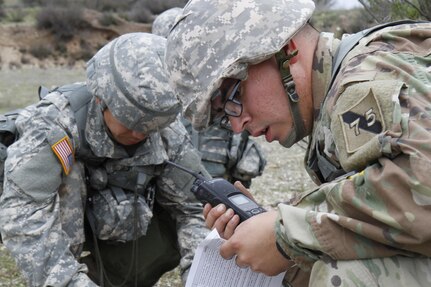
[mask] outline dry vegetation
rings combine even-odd
[[[113,38],[128,32],[149,32],[151,28],[151,23],[158,14],[166,9],[171,7],[184,5],[185,0],[167,0],[161,1],[139,0],[130,1],[98,0],[85,1],[81,0],[20,0],[0,0],[0,68],[7,69],[17,69],[30,66],[35,67],[47,68],[60,66],[67,67],[82,67],[89,58],[101,47]],[[348,12],[348,16],[342,13],[316,13],[313,21],[318,28],[335,32],[339,34],[343,32],[354,32],[370,24],[369,18],[363,16],[363,11],[359,9],[355,12]]]

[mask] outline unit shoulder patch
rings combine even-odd
[[[72,146],[70,140],[68,136],[64,136],[63,138],[51,145],[51,147],[53,151],[59,160],[63,168],[64,174],[68,175],[71,169],[72,165],[74,161],[74,154]]]
[[[348,153],[352,153],[358,150],[362,146],[372,139],[375,135],[380,133],[386,129],[381,107],[376,99],[372,89],[369,89],[367,94],[361,98],[349,108],[338,114],[339,119],[341,123],[343,135],[346,145],[346,150]]]

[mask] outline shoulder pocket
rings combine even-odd
[[[49,145],[47,145],[41,149],[41,150],[22,166],[14,169],[9,176],[12,181],[25,193],[33,198],[37,201],[42,201],[51,197],[54,192],[56,192],[61,182],[61,172],[62,170],[60,165],[56,159]]]

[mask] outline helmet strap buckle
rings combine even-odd
[[[298,50],[295,50],[287,55],[285,49],[281,49],[278,53],[275,54],[276,59],[280,73],[283,86],[286,94],[290,102],[289,106],[291,111],[294,130],[286,141],[282,143],[285,147],[289,147],[303,138],[305,134],[305,130],[299,107],[299,97],[296,91],[295,84],[289,68],[290,60],[298,54]]]

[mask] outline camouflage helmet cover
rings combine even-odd
[[[166,38],[168,35],[174,23],[177,16],[181,14],[183,8],[175,7],[166,10],[157,16],[152,25],[152,33]]]
[[[262,62],[281,50],[300,28],[306,24],[314,10],[314,2],[310,0],[204,0],[190,0],[184,8],[181,16],[177,17],[176,22],[168,37],[165,59],[170,76],[170,83],[177,93],[182,104],[184,116],[190,120],[196,129],[202,129],[210,125],[211,97],[220,86],[224,78],[246,79],[248,65]]]
[[[147,133],[163,128],[174,121],[180,110],[180,103],[170,88],[163,60],[166,40],[162,37],[147,33],[130,33],[118,37],[99,50],[87,64],[87,84],[93,95],[101,99],[116,119],[131,130]]]

